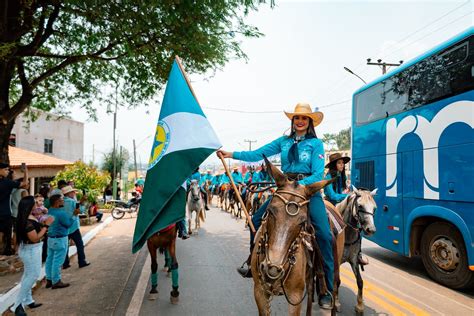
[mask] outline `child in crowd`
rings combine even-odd
[[[48,217],[48,210],[44,205],[44,198],[41,194],[37,193],[34,197],[35,201],[35,203],[34,207],[32,211],[32,215],[37,219],[39,223],[43,223]]]

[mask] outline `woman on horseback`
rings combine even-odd
[[[262,160],[264,155],[268,157],[281,153],[281,169],[290,180],[298,181],[300,185],[309,185],[323,179],[324,169],[324,150],[322,141],[317,138],[314,127],[318,126],[323,119],[323,112],[312,112],[310,105],[305,103],[298,103],[293,113],[284,112],[291,121],[291,132],[289,136],[283,136],[264,146],[254,151],[233,152],[217,151],[225,158],[232,158],[249,162]],[[333,292],[334,266],[334,261],[332,249],[332,236],[321,193],[318,192],[311,197],[309,207],[311,222],[315,228],[317,241],[323,257],[323,265],[328,292]],[[266,201],[251,218],[256,230],[260,227],[263,216],[270,201]],[[322,308],[331,309],[331,297],[328,293],[320,298],[319,303]],[[251,277],[250,268],[246,269],[242,267],[237,270],[243,277]],[[251,251],[254,237],[251,233]]]
[[[334,153],[329,156],[329,161],[325,167],[329,169],[325,178],[325,179],[329,180],[333,178],[337,177],[337,180],[324,188],[324,192],[326,200],[333,204],[334,206],[344,200],[350,193],[350,188],[346,184],[347,179],[345,171],[345,165],[350,161],[350,157],[344,156],[344,157],[339,153]],[[362,255],[360,248],[359,250],[358,260],[361,265],[368,265],[368,259]]]

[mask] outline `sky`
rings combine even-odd
[[[298,102],[307,102],[324,113],[324,120],[316,129],[317,134],[334,133],[351,125],[351,99],[353,92],[363,85],[362,81],[342,68],[347,67],[367,81],[372,81],[382,74],[378,66],[366,65],[366,58],[388,62],[407,61],[473,25],[473,1],[278,1],[272,10],[267,3],[260,6],[260,11],[251,13],[246,21],[259,29],[266,36],[256,39],[244,39],[241,46],[249,60],[233,60],[213,75],[189,75],[194,90],[205,113],[220,139],[224,149],[230,151],[249,150],[249,143],[244,140],[252,140],[252,150],[280,137],[290,125],[282,110],[291,111]],[[119,108],[117,118],[117,136],[119,144],[132,153],[134,138],[137,146],[137,162],[147,163],[150,154],[154,132],[161,107],[153,104],[148,107],[140,107],[130,110]],[[100,163],[105,152],[112,151],[113,115],[107,114],[105,108],[98,108],[98,122],[89,121],[87,113],[77,107],[72,113],[73,118],[84,123],[84,160]],[[204,164],[219,163],[214,154]]]

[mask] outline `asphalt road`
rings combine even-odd
[[[64,280],[71,283],[71,287],[61,290],[39,289],[34,292],[35,301],[45,304],[36,310],[27,310],[29,315],[203,315],[258,315],[253,296],[253,280],[239,277],[235,269],[247,258],[249,233],[244,227],[244,220],[237,220],[221,210],[214,208],[207,213],[207,218],[198,235],[184,241],[178,240],[177,250],[180,279],[180,301],[177,306],[170,303],[171,280],[162,270],[164,258],[159,258],[159,299],[148,301],[150,265],[146,246],[137,254],[131,255],[131,244],[135,219],[127,217],[112,223],[92,240],[86,248],[86,254],[92,265],[84,269],[77,269],[77,257],[71,260],[72,267],[62,272]],[[381,314],[386,315],[474,315],[474,291],[464,292],[453,291],[435,283],[426,276],[420,260],[405,258],[363,240],[363,252],[369,256],[370,263],[364,273],[365,315]],[[356,284],[349,266],[342,266],[342,282],[340,293],[342,306],[342,315],[354,315]],[[287,303],[283,297],[275,297],[272,303],[272,315],[287,315]],[[320,315],[319,308],[314,304],[314,315]]]
[[[159,275],[159,298],[152,301],[148,299],[149,283],[141,301],[139,315],[257,315],[257,310],[253,296],[253,281],[249,279],[242,279],[235,270],[248,256],[249,231],[244,229],[244,221],[233,219],[231,215],[214,207],[208,214],[207,219],[198,235],[185,241],[179,240],[177,247],[180,278],[180,302],[177,306],[170,304],[169,295],[171,288],[171,281],[163,271]],[[464,293],[453,291],[435,283],[426,277],[420,260],[408,259],[383,249],[364,239],[364,251],[369,257],[370,263],[363,274],[366,308],[365,315],[383,314],[396,315],[408,314],[425,315],[474,315],[474,292]],[[353,315],[356,301],[356,283],[349,266],[345,265],[341,270],[342,286],[340,292],[342,307],[342,315]],[[276,297],[272,302],[272,315],[287,315],[287,303],[283,297]],[[313,310],[316,315],[321,313],[315,303]],[[163,259],[159,261],[161,271]],[[144,269],[149,269],[147,263]]]

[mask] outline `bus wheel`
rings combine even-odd
[[[474,286],[474,272],[469,270],[467,259],[467,255],[464,244],[464,240],[456,227],[451,224],[443,222],[435,222],[427,227],[423,233],[421,241],[421,254],[423,263],[430,277],[442,284],[454,289],[464,289]]]

